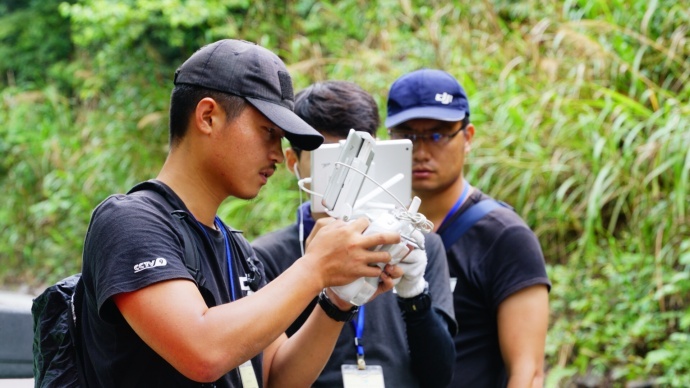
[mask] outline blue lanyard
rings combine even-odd
[[[233,263],[229,241],[228,235],[226,229],[222,223],[218,216],[215,217],[215,222],[218,227],[221,231],[223,235],[224,239],[225,251],[228,264],[228,270],[230,287],[231,297],[231,301],[235,301],[236,299],[235,293],[234,278]]]
[[[464,187],[460,197],[444,218],[439,227],[437,230],[440,230],[443,225],[448,221],[448,219],[454,215],[460,207],[464,201],[469,191],[470,186],[466,180],[463,180],[463,187]]]
[[[357,352],[357,363],[359,369],[365,369],[364,355],[363,342],[362,340],[364,328],[365,306],[363,305],[359,307],[356,325],[354,319],[351,323],[355,332],[354,342]]]
[[[214,220],[215,223],[222,233],[224,237],[225,252],[228,264],[229,282],[230,283],[231,301],[235,301],[236,299],[235,295],[234,280],[234,273],[233,269],[232,258],[229,241],[228,235],[226,230],[219,217],[217,215]],[[201,228],[209,242],[212,241],[206,230],[205,226],[197,220],[195,219],[197,223]]]

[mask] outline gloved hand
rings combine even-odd
[[[426,283],[424,276],[427,263],[427,257],[424,248],[424,238],[421,232],[415,231],[412,236],[420,247],[411,251],[404,259],[397,264],[405,273],[396,284],[395,289],[399,297],[406,298],[410,298],[421,294],[424,290]]]

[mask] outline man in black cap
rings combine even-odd
[[[392,139],[406,138],[414,141],[412,190],[422,201],[419,211],[434,223],[436,232],[441,236],[447,252],[458,332],[455,339],[457,357],[452,387],[543,387],[544,348],[548,324],[548,294],[550,286],[540,245],[535,235],[518,215],[508,206],[489,197],[463,178],[464,159],[470,151],[475,129],[471,123],[469,105],[465,91],[454,77],[441,70],[421,69],[402,76],[392,84],[388,97],[386,126]]]
[[[344,323],[357,312],[355,307],[333,295],[328,287],[347,284],[363,276],[381,277],[378,293],[390,290],[402,271],[388,264],[383,270],[370,264],[390,261],[389,253],[369,251],[375,246],[400,242],[400,236],[394,232],[363,236],[361,232],[369,225],[365,218],[347,224],[336,220],[317,232],[301,258],[279,278],[266,286],[262,266],[241,234],[225,225],[216,214],[219,205],[229,196],[247,199],[255,197],[283,159],[281,140],[284,136],[304,149],[310,150],[320,146],[324,138],[292,112],[294,100],[291,79],[283,63],[276,55],[258,45],[236,40],[222,40],[201,48],[177,70],[170,104],[170,152],[157,178],[138,184],[126,195],[112,195],[94,210],[85,242],[83,261],[84,298],[79,324],[85,378],[90,387],[134,387],[211,386],[216,387],[309,386],[326,363]],[[284,331],[318,294],[319,304],[300,332],[288,340]]]

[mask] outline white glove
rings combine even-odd
[[[396,265],[404,271],[403,275],[394,287],[398,295],[403,298],[410,298],[421,294],[424,290],[426,283],[424,276],[427,263],[427,258],[425,250],[421,249],[414,249],[401,261]]]
[[[424,235],[420,230],[416,229],[411,233],[411,237],[419,247],[421,250],[425,249],[425,239]]]

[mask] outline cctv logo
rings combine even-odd
[[[447,105],[451,103],[453,99],[453,96],[445,92],[441,94],[436,94],[435,99],[436,101],[440,102],[445,105]]]
[[[147,261],[142,262],[134,266],[134,273],[137,273],[142,271],[146,269],[163,266],[167,266],[167,260],[163,258],[156,258],[155,260]]]

